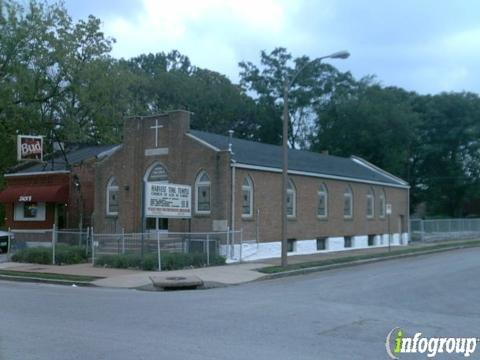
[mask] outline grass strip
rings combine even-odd
[[[480,246],[480,240],[475,240],[473,241],[461,241],[453,243],[451,242],[447,244],[438,244],[430,246],[413,247],[409,248],[382,252],[380,253],[364,254],[340,257],[306,262],[287,265],[286,267],[278,266],[271,266],[262,268],[257,271],[268,274],[272,274],[295,270],[325,266],[329,265],[347,263],[362,260],[393,257],[400,255],[411,254],[421,252],[444,249],[462,247],[473,247]]]
[[[100,277],[88,276],[77,275],[57,274],[53,273],[31,272],[24,271],[4,270],[0,270],[0,276],[18,277],[27,278],[32,278],[48,280],[56,280],[78,282],[90,282],[95,280],[100,279]]]

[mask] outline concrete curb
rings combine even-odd
[[[44,283],[57,285],[70,286],[74,285],[78,286],[87,287],[96,287],[98,286],[92,283],[93,282],[81,281],[64,280],[58,279],[46,279],[32,276],[24,277],[26,276],[4,275],[0,275],[0,280],[13,281],[23,282],[40,283]]]
[[[377,257],[369,259],[357,260],[348,262],[319,266],[309,267],[301,269],[290,270],[272,274],[267,274],[256,280],[267,280],[299,275],[342,268],[349,267],[378,262],[425,255],[449,251],[475,247],[480,247],[480,243],[476,245],[464,245],[438,249],[422,251],[411,253],[395,255],[383,257]]]

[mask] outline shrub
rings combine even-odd
[[[103,266],[115,268],[125,268],[140,269],[150,271],[158,269],[158,258],[156,254],[148,254],[144,256],[143,263],[139,254],[122,254],[120,255],[105,255],[99,256],[95,261],[96,266]],[[206,255],[201,253],[162,253],[161,258],[162,270],[174,270],[183,269],[191,267],[202,267],[206,265]],[[218,255],[212,255],[210,258],[210,265],[221,265],[225,264],[225,258]]]
[[[75,264],[82,263],[87,261],[87,257],[85,249],[81,247],[58,244],[55,249],[55,263],[60,265],[65,264]]]
[[[41,264],[52,264],[52,248],[40,247],[38,248],[27,248],[19,250],[14,254],[12,256],[12,261],[19,262],[23,262]],[[55,249],[55,263],[59,265],[68,264],[76,264],[86,262],[87,258],[85,253],[85,249],[77,246],[73,246],[58,244]]]
[[[52,250],[49,248],[26,248],[18,251],[12,255],[11,260],[15,262],[21,262],[41,264],[52,264]]]

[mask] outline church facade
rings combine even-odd
[[[190,114],[185,111],[174,111],[154,116],[125,119],[123,143],[96,163],[95,176],[95,194],[93,220],[95,232],[106,233],[137,233],[154,230],[169,232],[208,232],[227,229],[243,230],[243,238],[256,244],[258,257],[280,256],[281,222],[281,191],[282,147],[249,141],[190,129]],[[407,183],[358,157],[345,158],[289,149],[289,180],[287,196],[289,250],[296,254],[352,248],[406,244],[408,240],[409,206],[409,187]],[[191,218],[168,218],[150,217],[145,214],[145,185],[150,182],[191,185]]]

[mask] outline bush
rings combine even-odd
[[[139,254],[124,254],[122,255],[103,255],[98,257],[95,261],[95,265],[116,268],[130,268],[151,271],[158,269],[158,259],[156,254],[149,254],[144,256],[143,263]],[[202,267],[206,265],[206,255],[201,253],[162,253],[161,258],[162,270],[176,270],[194,267]],[[210,258],[210,265],[221,265],[225,264],[225,258],[218,255],[212,255]]]
[[[55,249],[55,263],[60,265],[67,264],[75,264],[82,263],[87,261],[87,255],[85,249],[81,247],[68,245],[58,244]]]
[[[15,262],[23,262],[39,264],[52,264],[52,248],[40,247],[38,248],[26,248],[18,251],[12,255],[11,260]],[[55,262],[57,265],[72,264],[76,264],[86,262],[87,258],[85,253],[85,249],[77,246],[72,246],[60,244],[55,247]]]
[[[26,248],[18,251],[12,255],[11,260],[15,262],[22,262],[40,264],[52,264],[52,250],[49,248]]]

